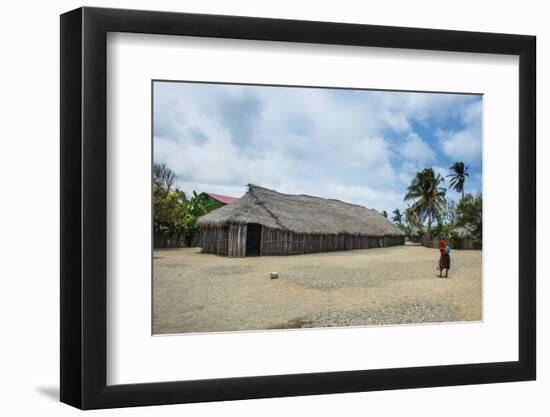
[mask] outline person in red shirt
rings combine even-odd
[[[440,273],[439,277],[443,277],[442,273],[444,268],[445,270],[445,277],[448,277],[448,272],[451,266],[450,255],[449,256],[448,246],[447,242],[445,238],[441,238],[439,248],[440,252],[439,267]]]

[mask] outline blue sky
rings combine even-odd
[[[474,95],[311,88],[232,85],[157,81],[154,85],[154,161],[166,163],[176,174],[179,187],[189,193],[193,190],[240,196],[246,192],[246,184],[251,183],[289,193],[300,193],[338,199],[389,212],[396,208],[406,208],[403,199],[407,187],[418,170],[428,167],[445,176],[455,161],[462,161],[468,166],[470,175],[465,186],[466,192],[479,193],[482,186],[482,96]],[[459,194],[448,190],[448,196],[457,201]],[[443,186],[450,186],[447,178]]]

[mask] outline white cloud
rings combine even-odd
[[[467,126],[480,126],[482,118],[482,101],[478,100],[467,104],[464,107],[463,105],[464,109],[461,113],[463,123]]]
[[[442,149],[447,156],[458,161],[462,161],[469,164],[479,164],[481,160],[482,146],[480,130],[475,128],[456,132],[450,131],[445,131],[441,130],[436,133],[441,143]]]
[[[425,142],[415,133],[411,132],[405,139],[403,143],[399,145],[398,152],[410,162],[422,165],[432,162],[437,159],[435,153],[429,145]]]
[[[438,160],[436,153],[429,143],[411,130],[414,122],[425,123],[432,118],[443,119],[450,117],[449,109],[461,108],[464,121],[475,119],[476,112],[461,105],[462,96],[387,92],[344,92],[330,89],[264,88],[183,83],[155,83],[155,118],[154,159],[168,164],[178,175],[178,183],[186,191],[207,191],[238,196],[245,191],[248,182],[290,193],[302,193],[340,199],[378,209],[403,208],[402,194],[416,172]],[[438,137],[442,148],[455,153],[452,138],[445,137],[443,130]]]
[[[434,172],[436,175],[438,174],[442,176],[444,178],[446,178],[451,172],[449,168],[436,165],[435,164],[432,168]]]
[[[347,186],[339,184],[327,184],[327,190],[333,198],[348,202],[355,202],[369,208],[374,208],[380,211],[385,209],[388,211],[391,209],[402,206],[402,195],[394,191],[388,190],[379,190],[366,186]]]
[[[482,101],[473,101],[475,102],[465,104],[458,110],[464,127],[462,130],[438,130],[436,134],[440,142],[443,152],[450,158],[470,164],[480,165],[482,154]]]

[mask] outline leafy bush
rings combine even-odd
[[[468,194],[460,200],[457,206],[457,217],[456,222],[458,226],[463,226],[472,231],[473,236],[478,240],[482,240],[482,198],[481,194],[474,197],[472,194]]]
[[[196,228],[197,218],[219,207],[220,203],[214,202],[203,195],[199,195],[194,190],[192,197],[188,199],[184,192],[174,187],[176,176],[174,172],[164,164],[153,164],[153,216],[154,230],[155,234],[163,234],[174,235],[183,234],[190,236],[195,232]]]

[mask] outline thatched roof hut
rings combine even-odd
[[[476,239],[474,231],[469,228],[465,226],[457,226],[453,228],[453,229],[451,234],[453,238],[455,247],[461,249],[481,249],[481,240]]]
[[[468,228],[464,226],[457,226],[453,228],[453,232],[457,237],[461,239],[468,238],[473,238],[473,232]]]
[[[410,235],[413,236],[420,236],[424,234],[424,232],[420,227],[416,226],[412,226],[410,230]]]
[[[375,210],[333,199],[327,199],[306,195],[291,195],[249,184],[249,191],[242,197],[231,204],[220,208],[200,218],[197,223],[201,230],[201,244],[204,252],[227,254],[231,256],[270,255],[281,255],[386,246],[404,243],[404,233],[386,218]]]
[[[415,225],[413,225],[410,230],[409,237],[411,242],[415,243],[419,243],[420,242],[423,235],[424,235],[424,231],[419,227]]]

